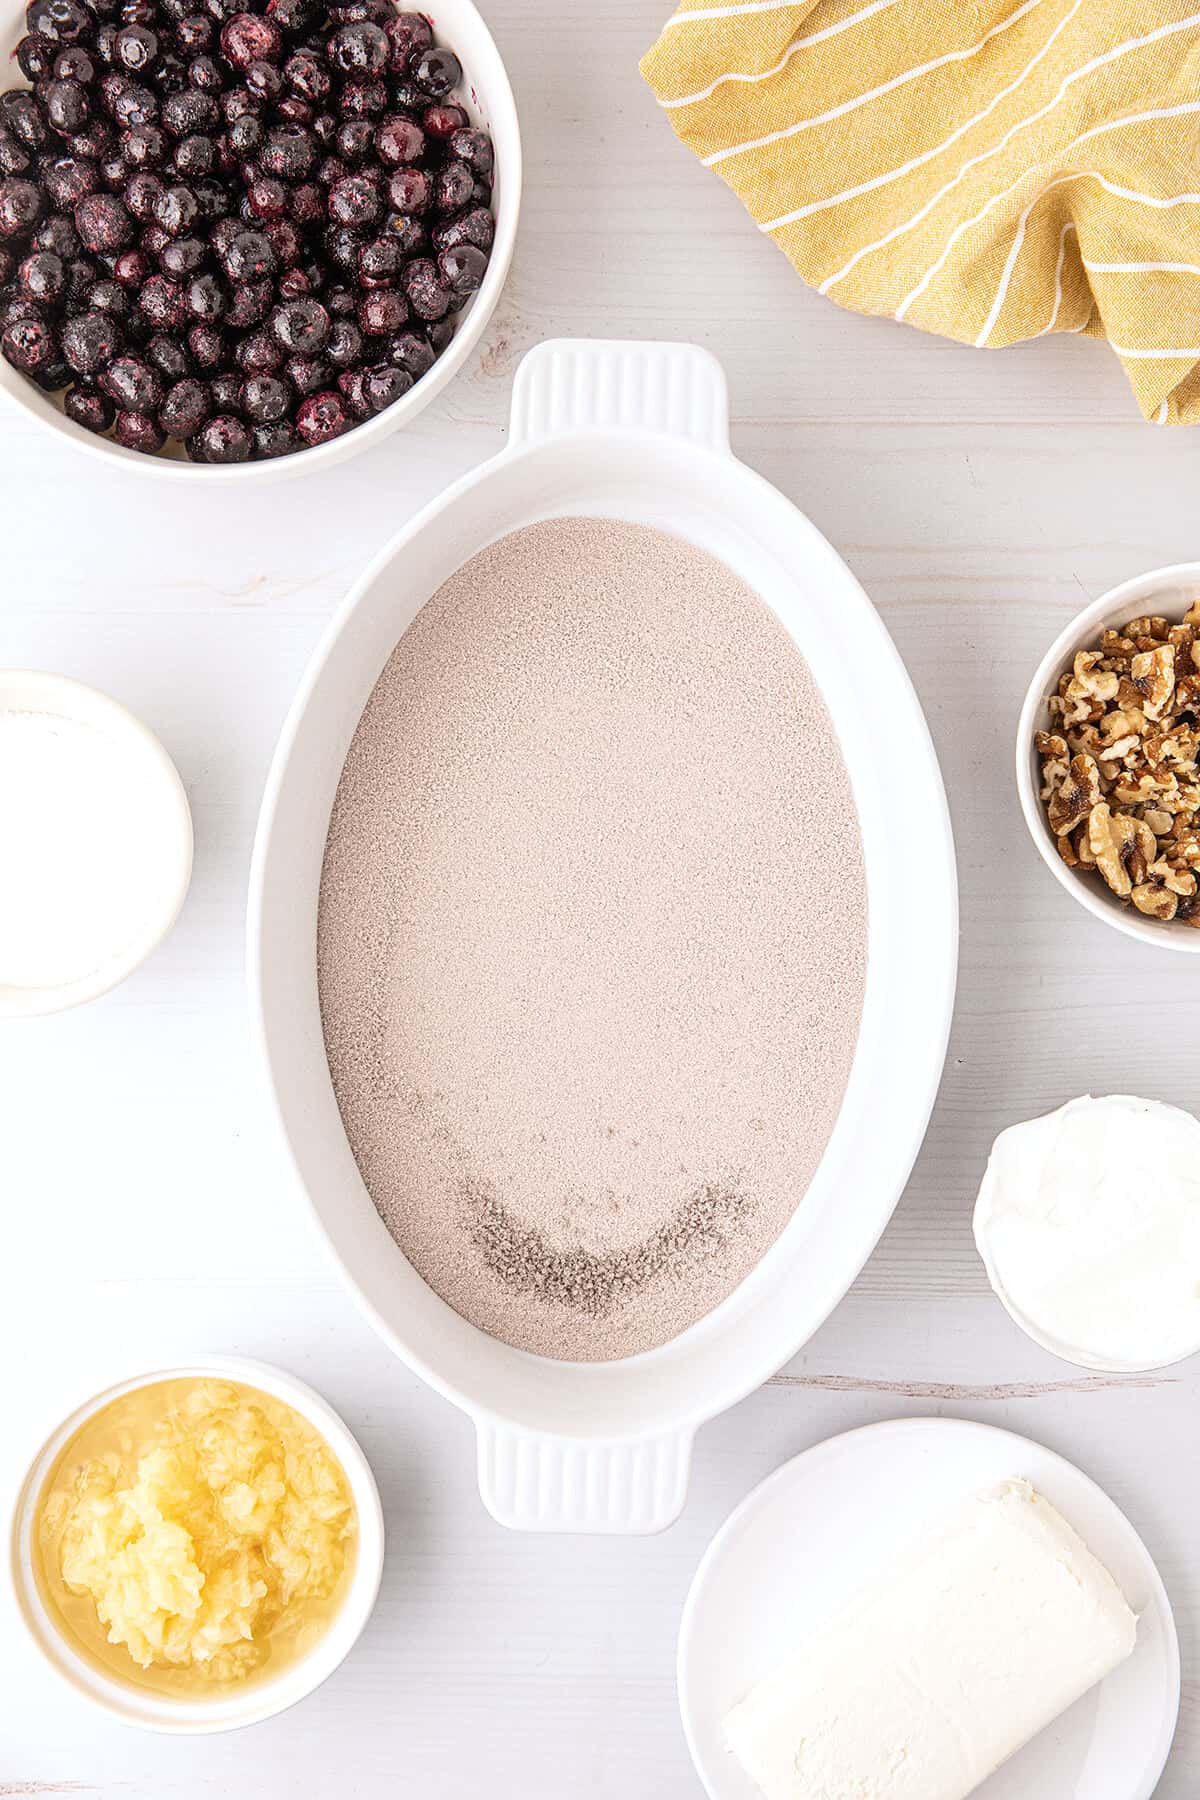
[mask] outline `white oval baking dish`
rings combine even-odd
[[[374,561],[337,614],[295,698],[267,781],[251,873],[247,955],[255,1020],[275,1110],[299,1186],[337,1264],[377,1330],[408,1364],[476,1421],[480,1490],[491,1513],[509,1527],[642,1533],[667,1526],[683,1507],[695,1429],[760,1384],[812,1336],[855,1278],[888,1220],[919,1148],[940,1077],[952,1008],[957,948],[957,892],[952,837],[938,766],[919,704],[889,637],[858,583],[821,535],[781,494],[730,455],[725,377],[709,354],[693,346],[559,341],[534,349],[517,372],[508,447],[415,517]],[[748,1278],[718,1308],[669,1344],[622,1361],[585,1365],[540,1358],[494,1340],[466,1322],[430,1290],[393,1245],[361,1181],[342,1127],[324,1055],[314,953],[319,880],[329,811],[354,728],[384,661],[425,600],[471,555],[510,531],[542,518],[575,514],[614,516],[660,527],[717,555],[770,603],[808,660],[837,727],[859,810],[869,889],[868,975],[861,1032],[843,1108],[816,1176],[784,1233]]]

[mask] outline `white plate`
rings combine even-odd
[[[853,1431],[819,1445],[786,1464],[743,1501],[714,1538],[693,1580],[681,1622],[677,1675],[684,1728],[697,1769],[712,1800],[761,1800],[760,1791],[725,1748],[721,1720],[745,1692],[826,1621],[970,1494],[1009,1478],[1025,1477],[1065,1516],[1117,1581],[1139,1618],[1137,1647],[1129,1659],[976,1790],[975,1800],[1150,1800],[1170,1750],[1180,1699],[1179,1653],[1173,1618],[1161,1579],[1144,1545],[1119,1509],[1092,1481],[1058,1455],[1015,1434],[963,1420],[898,1420]]]

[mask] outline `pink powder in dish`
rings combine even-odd
[[[356,729],[336,795],[325,852],[318,926],[319,995],[331,1075],[351,1147],[368,1191],[397,1245],[430,1286],[467,1320],[508,1343],[553,1357],[600,1361],[648,1350],[685,1330],[732,1291],[775,1241],[811,1182],[840,1108],[858,1031],[865,973],[866,893],[856,812],[836,736],[803,657],[763,601],[719,561],[642,525],[560,518],[513,533],[471,559],[424,606],[386,664]]]

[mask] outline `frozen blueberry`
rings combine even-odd
[[[69,366],[81,375],[96,375],[120,353],[124,339],[122,328],[116,319],[107,311],[96,309],[83,312],[66,321],[62,329],[62,355]]]
[[[75,423],[94,433],[105,433],[111,426],[115,416],[115,408],[107,396],[95,388],[75,386],[69,389],[64,398],[63,405],[65,415]]]
[[[34,183],[20,177],[10,177],[0,182],[0,239],[21,236],[30,232],[40,216],[43,208],[42,194]]]
[[[283,34],[279,24],[272,19],[248,11],[236,14],[226,22],[221,31],[220,44],[226,60],[236,69],[246,73],[255,62],[276,62],[283,52]]]
[[[255,455],[257,459],[266,460],[292,453],[305,447],[291,421],[281,421],[275,423],[256,425],[252,428]]]
[[[249,427],[239,417],[224,414],[208,420],[188,443],[189,454],[196,460],[215,464],[238,463],[249,459],[254,444]]]
[[[150,413],[160,405],[163,397],[162,382],[156,371],[141,358],[128,354],[115,357],[105,369],[101,377],[101,386],[118,407],[128,411]]]
[[[146,454],[152,454],[162,449],[166,441],[166,435],[156,419],[147,413],[125,410],[117,412],[113,429],[113,436],[116,442],[127,448]]]
[[[66,270],[61,258],[49,251],[40,250],[23,260],[17,272],[17,289],[22,296],[47,311],[53,310],[63,298],[66,286]]]
[[[56,365],[59,359],[59,348],[51,324],[31,315],[8,321],[0,338],[0,351],[11,364],[24,374],[35,376]]]
[[[444,99],[462,80],[462,67],[456,55],[450,50],[433,45],[412,52],[408,60],[408,69],[417,86],[425,93],[436,99]]]
[[[296,428],[307,445],[314,446],[326,442],[342,434],[350,425],[341,396],[334,391],[323,391],[311,395],[302,401],[296,412]]]
[[[427,337],[421,332],[409,331],[394,336],[389,346],[389,357],[393,364],[407,372],[415,382],[432,367],[436,359]]]
[[[330,328],[329,314],[317,299],[303,297],[288,302],[275,309],[270,318],[270,327],[273,335],[285,353],[312,356],[322,349],[328,339]]]
[[[165,395],[158,414],[159,422],[166,435],[185,440],[194,435],[208,419],[211,409],[210,391],[205,383],[193,377],[185,377],[174,382]]]
[[[368,368],[363,374],[362,385],[363,397],[372,412],[379,412],[404,395],[413,385],[413,377],[402,368],[392,363],[385,363]]]
[[[74,221],[81,240],[87,250],[95,254],[114,254],[129,245],[135,234],[134,222],[124,204],[116,195],[104,193],[88,194],[74,209]]]
[[[441,250],[437,260],[437,266],[443,281],[456,296],[467,296],[477,291],[487,271],[488,259],[483,251],[469,243]]]

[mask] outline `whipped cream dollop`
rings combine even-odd
[[[1200,1350],[1200,1121],[1179,1108],[1130,1096],[1076,1098],[1049,1115],[1009,1127],[995,1141],[974,1212],[975,1239],[994,1289],[1014,1319],[1038,1342],[1069,1361],[1095,1369],[1128,1372],[1163,1366]]]

